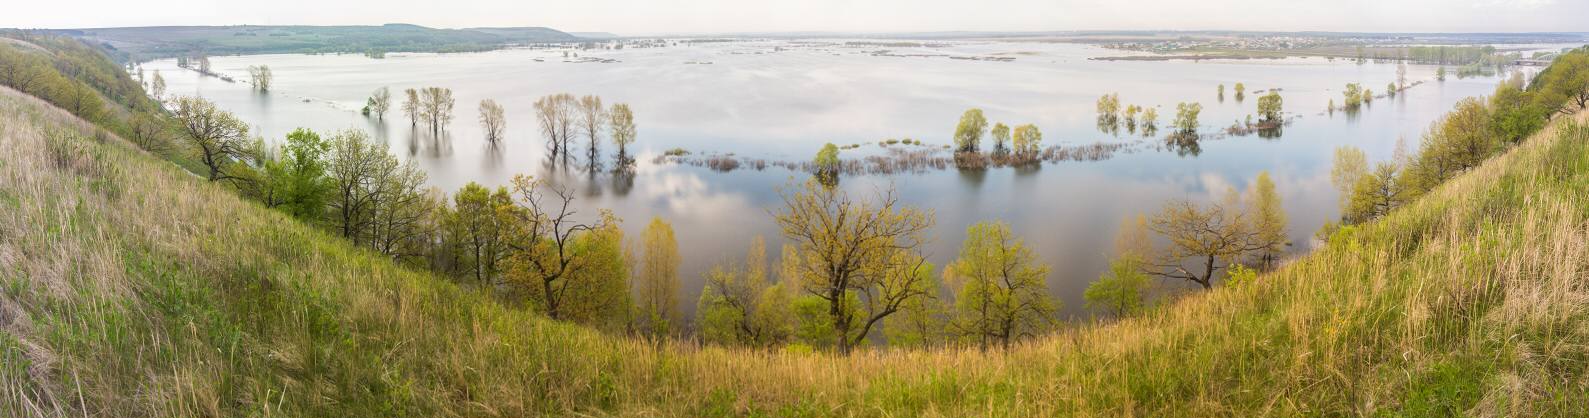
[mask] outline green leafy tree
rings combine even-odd
[[[1002,123],[995,123],[989,132],[994,143],[994,154],[1004,154],[1008,152],[1009,143],[1011,139],[1011,132],[1009,127]]]
[[[1283,104],[1283,99],[1277,91],[1272,91],[1260,97],[1257,106],[1258,113],[1261,115],[1263,122],[1271,124],[1282,122]]]
[[[1199,125],[1198,118],[1203,106],[1199,103],[1179,103],[1177,106],[1177,113],[1173,125],[1178,132],[1184,134],[1195,134]]]
[[[618,158],[620,165],[627,165],[632,161],[627,152],[628,146],[634,143],[637,137],[636,127],[633,114],[629,106],[624,103],[618,103],[613,105],[607,113],[608,121],[608,129],[612,141],[618,149]]]
[[[1343,91],[1343,107],[1347,109],[1355,109],[1359,107],[1365,99],[1363,90],[1360,84],[1356,83],[1347,83]]]
[[[839,158],[839,150],[837,146],[831,143],[826,143],[819,151],[813,160],[814,173],[818,181],[822,184],[829,186],[836,185],[841,168],[841,162]]]
[[[1139,256],[1128,255],[1119,257],[1111,261],[1109,269],[1085,289],[1083,297],[1088,308],[1103,311],[1115,317],[1128,317],[1139,313],[1145,308],[1144,298],[1150,284],[1148,275],[1142,272],[1142,262]]]
[[[1349,203],[1342,216],[1344,222],[1348,224],[1361,223],[1384,216],[1407,200],[1408,191],[1398,175],[1399,165],[1392,162],[1382,162],[1375,165],[1374,170],[1358,180],[1353,188]]]
[[[643,245],[643,252],[637,284],[638,304],[641,311],[641,329],[653,337],[668,336],[679,322],[678,298],[679,284],[678,269],[681,262],[673,227],[659,217],[654,217],[642,233]]]
[[[1023,159],[1030,160],[1034,160],[1041,150],[1042,134],[1040,130],[1034,125],[1030,124],[1018,125],[1014,130],[1014,152]]]
[[[978,152],[982,135],[988,130],[988,123],[981,109],[970,109],[964,112],[955,130],[954,139],[958,152]]]
[[[916,269],[920,278],[911,282],[923,296],[916,298],[911,298],[901,305],[899,313],[886,319],[884,329],[889,346],[904,348],[924,348],[936,346],[942,343],[946,337],[947,317],[947,308],[939,295],[941,285],[935,277],[933,264],[927,263]]]
[[[446,221],[456,235],[453,239],[462,247],[460,265],[465,274],[472,275],[474,280],[486,289],[494,289],[499,282],[504,263],[509,255],[509,239],[511,235],[513,202],[508,190],[500,187],[494,191],[471,181],[453,195],[454,209]]]
[[[1368,175],[1369,169],[1366,154],[1361,149],[1347,145],[1337,147],[1334,151],[1333,162],[1331,172],[1331,182],[1338,193],[1339,205],[1344,214],[1349,205],[1353,191],[1356,187],[1359,180]]]
[[[975,342],[984,350],[994,346],[1008,350],[1013,342],[1040,334],[1051,328],[1059,302],[1048,296],[1046,282],[1049,267],[1039,261],[1021,239],[1015,237],[1006,223],[981,222],[970,227],[957,259],[945,268],[946,282],[959,287],[955,295],[955,313],[951,325],[962,337]]]
[[[1550,66],[1540,72],[1534,79],[1531,89],[1538,92],[1536,99],[1539,105],[1553,115],[1570,115],[1589,107],[1589,48],[1582,47],[1563,54],[1552,62]]]
[[[1099,98],[1096,104],[1096,110],[1100,119],[1111,122],[1117,120],[1120,110],[1120,103],[1118,93],[1112,93],[1103,95]]]
[[[715,266],[707,276],[707,281],[698,302],[696,323],[699,334],[704,341],[718,344],[759,346],[771,343],[777,332],[763,328],[765,323],[757,320],[760,300],[768,287],[765,241],[758,235],[752,241],[743,266]]]
[[[312,223],[319,223],[324,216],[326,204],[331,184],[327,175],[326,158],[332,143],[323,139],[317,133],[300,127],[288,135],[280,162],[287,177],[286,197],[282,209],[296,218]]]
[[[1252,218],[1256,248],[1257,266],[1265,270],[1274,268],[1286,247],[1290,245],[1286,232],[1286,215],[1274,183],[1267,171],[1261,171],[1247,192],[1246,196],[1248,209],[1253,214]]]

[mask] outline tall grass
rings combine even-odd
[[[958,349],[865,351],[851,356],[711,347],[623,339],[539,318],[428,274],[412,271],[257,205],[138,151],[34,99],[6,90],[0,95],[0,280],[0,416],[526,416],[553,415],[690,416],[1210,416],[1383,415],[1572,416],[1589,409],[1589,292],[1583,279],[1589,267],[1589,130],[1565,121],[1379,221],[1343,230],[1325,248],[1245,285],[1198,294],[1133,319],[1077,327],[1001,354]]]

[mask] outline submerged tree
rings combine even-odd
[[[1365,101],[1364,92],[1360,84],[1356,83],[1348,83],[1343,90],[1343,108],[1350,110],[1355,110]]]
[[[587,155],[588,163],[594,168],[597,164],[598,149],[600,136],[606,118],[604,114],[605,110],[599,96],[587,95],[579,99],[577,103],[579,129],[588,139],[588,150]]]
[[[984,133],[987,129],[987,121],[982,110],[973,108],[964,112],[955,130],[954,136],[957,152],[968,153],[974,153],[979,151],[979,144]]]
[[[613,105],[607,113],[608,119],[608,128],[613,143],[618,149],[618,159],[620,166],[627,166],[631,160],[627,152],[627,147],[635,142],[637,135],[633,114],[628,105],[623,103],[618,103]]]
[[[503,136],[505,129],[505,112],[502,106],[490,99],[485,99],[480,102],[479,107],[479,121],[485,134],[487,140],[495,145]]]
[[[1107,121],[1107,123],[1112,124],[1117,120],[1120,109],[1120,103],[1118,93],[1110,93],[1102,96],[1098,99],[1095,106],[1100,120]]]
[[[955,311],[951,324],[963,337],[975,342],[983,351],[994,345],[1007,351],[1015,340],[1036,335],[1052,326],[1058,303],[1047,295],[1046,278],[1050,268],[1039,261],[1021,239],[1016,238],[1004,222],[982,222],[969,227],[958,258],[944,270],[946,282],[959,287],[955,295]]]
[[[543,134],[547,140],[547,147],[552,157],[562,156],[567,160],[569,151],[569,141],[573,134],[575,105],[576,99],[570,94],[563,93],[545,96],[537,100],[534,105],[537,112],[537,118]]]
[[[1009,143],[1011,139],[1011,132],[1009,127],[1002,123],[995,123],[990,131],[991,138],[994,143],[994,154],[1001,155],[1009,152]]]
[[[421,103],[418,91],[411,88],[405,90],[405,99],[402,105],[402,109],[409,119],[412,126],[417,125],[423,112],[423,106]]]
[[[252,66],[248,67],[248,72],[250,76],[251,83],[256,90],[260,92],[265,92],[269,91],[273,80],[273,75],[270,69],[267,65],[261,65],[257,66]]]
[[[423,116],[429,123],[433,132],[438,134],[442,131],[444,126],[450,123],[453,117],[453,110],[455,103],[451,89],[436,87],[428,87],[421,90],[420,109]]]
[[[1198,118],[1203,106],[1199,103],[1179,103],[1177,106],[1177,113],[1172,124],[1175,129],[1181,134],[1186,135],[1195,135],[1197,128],[1199,125]]]
[[[796,191],[783,193],[784,208],[774,216],[784,235],[797,245],[792,268],[804,291],[825,303],[828,317],[832,320],[829,337],[839,352],[848,354],[855,345],[862,343],[880,321],[900,311],[907,301],[924,296],[920,269],[927,263],[920,253],[926,241],[925,235],[933,223],[933,214],[901,205],[892,190],[881,192],[874,199],[857,201],[841,190],[823,186],[813,181]]]
[[[837,146],[831,143],[826,143],[819,151],[813,160],[814,174],[819,183],[831,187],[837,183],[841,168],[841,162],[839,158],[839,150]]]
[[[1040,130],[1033,124],[1026,124],[1015,127],[1013,137],[1014,151],[1021,160],[1026,161],[1035,162],[1041,150],[1042,134]]]
[[[382,87],[375,90],[367,100],[366,106],[364,107],[363,112],[366,116],[373,114],[379,119],[384,120],[384,114],[390,109],[390,92],[388,87]]]
[[[1261,117],[1261,122],[1267,124],[1277,124],[1282,122],[1283,104],[1283,99],[1277,91],[1272,91],[1259,98],[1257,105],[1257,110]]]

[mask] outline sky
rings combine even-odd
[[[976,0],[377,0],[276,0],[266,1],[182,0],[8,0],[0,19],[0,27],[41,28],[74,28],[175,25],[365,25],[406,23],[445,28],[496,26],[542,26],[573,32],[609,32],[624,35],[812,31],[847,32],[1136,30],[1208,30],[1422,32],[1589,32],[1589,0]]]

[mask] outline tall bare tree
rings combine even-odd
[[[368,113],[372,113],[376,115],[378,119],[384,120],[384,114],[390,109],[391,97],[389,88],[384,86],[375,90],[367,100],[366,109]]]
[[[479,120],[486,135],[486,139],[492,143],[497,143],[502,137],[505,130],[505,112],[502,106],[493,100],[489,99],[485,99],[480,102],[479,109]]]
[[[248,72],[254,89],[260,92],[268,92],[273,82],[273,74],[268,65],[260,65],[258,66],[252,66],[248,67]]]
[[[1240,203],[1239,198],[1233,189],[1226,198],[1205,208],[1186,200],[1173,201],[1151,220],[1150,229],[1168,240],[1169,248],[1153,261],[1145,264],[1146,272],[1155,276],[1190,281],[1207,289],[1212,288],[1216,273],[1253,252],[1264,249],[1257,230],[1248,219],[1249,215]]]
[[[577,103],[579,129],[588,139],[588,150],[587,154],[588,162],[592,168],[597,166],[598,147],[600,135],[605,121],[605,110],[600,97],[593,95],[587,95],[580,98]]]
[[[411,88],[405,90],[405,99],[402,105],[402,109],[409,119],[412,125],[416,125],[420,119],[423,111],[423,107],[421,103],[418,91]]]
[[[537,119],[548,142],[547,147],[554,159],[560,155],[566,160],[570,154],[569,143],[575,126],[574,119],[576,100],[572,95],[565,93],[543,96],[534,103],[537,113]]]
[[[439,134],[445,125],[449,124],[453,117],[453,110],[455,103],[451,89],[436,87],[428,87],[421,90],[420,95],[421,113],[429,122],[433,133]]]
[[[572,204],[575,192],[564,186],[547,183],[525,175],[517,175],[512,182],[512,192],[520,209],[514,212],[515,217],[514,236],[508,239],[513,252],[508,263],[510,280],[521,283],[530,289],[532,302],[552,319],[565,319],[571,312],[565,312],[569,296],[578,293],[574,288],[572,279],[586,269],[593,268],[592,259],[581,257],[577,239],[579,234],[604,228],[616,220],[605,214],[595,221],[580,221]]]

